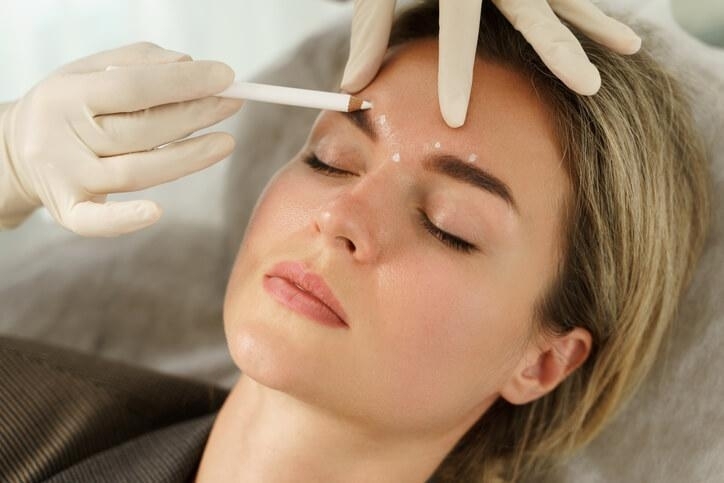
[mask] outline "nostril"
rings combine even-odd
[[[346,244],[347,249],[351,252],[355,252],[356,248],[355,244],[348,238],[344,237],[337,237]]]

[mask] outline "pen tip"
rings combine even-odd
[[[347,108],[347,112],[352,112],[360,110],[370,109],[372,107],[372,103],[354,96],[349,96],[349,99]]]

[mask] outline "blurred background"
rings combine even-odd
[[[127,0],[123,2],[107,0],[1,0],[0,59],[3,74],[0,78],[0,102],[16,100],[56,68],[72,60],[100,51],[143,40],[154,42],[165,48],[188,53],[195,59],[212,59],[225,62],[233,68],[239,80],[249,79],[263,68],[282,61],[295,45],[312,33],[336,23],[350,21],[353,2],[322,0],[218,0],[205,2],[188,0]],[[670,28],[684,29],[701,40],[700,48],[721,60],[723,51],[713,46],[724,45],[724,0],[609,0],[597,3],[614,12],[625,10]],[[221,182],[228,159],[200,173],[142,192],[110,196],[109,199],[153,199],[165,209],[162,223],[180,220],[215,226],[220,224]],[[0,263],[27,255],[44,244],[75,236],[51,221],[45,210],[41,209],[17,229],[0,233]],[[212,129],[235,132],[234,117]],[[398,8],[411,2],[398,1]]]

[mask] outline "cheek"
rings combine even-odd
[[[237,254],[227,286],[225,305],[225,311],[227,303],[239,292],[238,287],[243,281],[245,274],[254,273],[253,269],[258,266],[259,259],[263,259],[255,248],[263,245],[268,238],[268,233],[280,225],[272,214],[278,213],[285,198],[285,191],[283,185],[283,171],[280,171],[270,180],[257,201],[244,233],[243,239]]]
[[[309,226],[313,215],[316,202],[310,189],[304,189],[305,183],[296,172],[298,168],[293,161],[276,173],[269,182],[258,199],[245,231],[243,240],[233,269],[234,273],[246,268],[247,273],[251,263],[257,264],[264,260],[264,254],[269,251],[274,244],[288,237],[286,235],[298,232]]]
[[[294,176],[294,165],[285,168],[277,173],[270,181],[258,200],[248,226],[246,238],[254,239],[271,231],[278,230],[285,232],[295,231],[308,220],[312,201],[308,190],[303,189],[304,183]]]
[[[464,413],[496,394],[502,382],[507,378],[515,362],[515,352],[524,329],[523,318],[515,321],[516,315],[510,313],[506,289],[481,276],[482,268],[475,274],[467,269],[453,269],[449,259],[427,253],[425,257],[410,258],[406,264],[408,270],[389,281],[388,295],[380,306],[385,312],[374,352],[383,356],[376,360],[380,372],[388,373],[392,387],[385,388],[388,394],[394,394],[398,404],[414,408],[431,418]]]
[[[248,286],[255,281],[270,258],[269,254],[275,250],[275,245],[280,240],[288,239],[288,234],[298,231],[308,223],[310,214],[309,203],[304,198],[304,191],[299,188],[300,182],[294,182],[286,167],[277,173],[268,184],[258,200],[248,224],[228,281],[224,303],[224,319],[227,332],[227,340],[231,336],[227,322],[241,319],[247,307],[253,306],[254,300],[244,300],[256,292]]]

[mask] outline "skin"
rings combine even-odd
[[[519,405],[545,395],[586,359],[592,341],[583,328],[554,339],[533,333],[532,306],[554,276],[560,258],[562,205],[571,192],[547,109],[525,78],[505,67],[477,60],[469,115],[463,128],[450,129],[443,123],[436,100],[437,42],[432,40],[407,44],[390,56],[375,81],[359,95],[375,104],[368,114],[378,136],[372,141],[346,114],[322,112],[303,150],[275,175],[260,198],[242,244],[227,289],[224,310],[225,328],[231,355],[243,374],[216,419],[196,481],[425,481],[460,438],[499,396]],[[280,304],[263,289],[262,278],[275,263],[286,260],[303,260],[326,281],[346,311],[348,328],[331,328],[312,321]],[[454,155],[488,171],[508,184],[518,210],[499,197],[474,186],[425,170],[422,162],[437,154]],[[448,247],[420,225],[418,210],[423,210],[435,225],[477,247],[469,254]],[[352,175],[331,176],[312,170],[303,160],[308,152]]]

